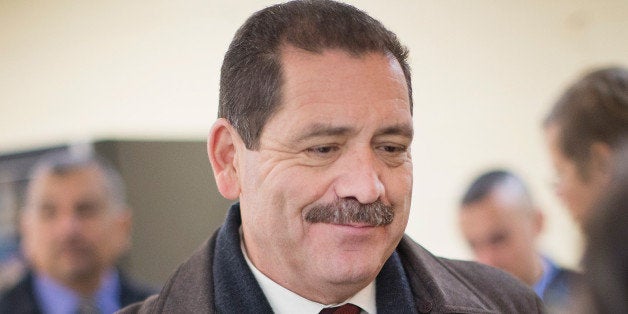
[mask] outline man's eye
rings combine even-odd
[[[328,154],[334,152],[338,150],[338,147],[332,146],[318,146],[316,147],[309,148],[306,150],[310,153],[312,153],[320,155]]]
[[[99,206],[97,204],[89,202],[82,202],[84,203],[80,203],[76,204],[75,208],[75,212],[78,217],[83,218],[89,218],[94,216],[98,214],[99,210]]]
[[[403,153],[407,151],[407,149],[405,146],[397,145],[382,145],[381,147],[380,145],[380,149],[387,153]]]
[[[391,153],[404,151],[406,150],[402,147],[390,146],[384,146],[384,148],[383,149],[388,152],[392,152]]]
[[[41,218],[46,219],[52,219],[56,217],[57,211],[55,206],[51,204],[44,204],[40,207],[39,212],[39,214]]]
[[[398,166],[402,164],[409,159],[408,148],[407,146],[400,144],[383,144],[376,147],[379,155],[382,159],[384,161],[390,166]]]

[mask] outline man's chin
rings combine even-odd
[[[94,270],[74,269],[76,270],[72,270],[72,272],[68,273],[68,278],[75,282],[81,282],[94,280],[93,279],[96,273]]]
[[[375,279],[375,278],[381,269],[382,265],[375,263],[373,258],[367,258],[355,256],[346,256],[347,258],[343,260],[339,260],[328,265],[330,271],[328,271],[328,280],[332,283],[339,285],[367,284]]]
[[[345,272],[337,271],[330,275],[327,282],[343,290],[345,290],[342,287],[353,290],[358,291],[364,288],[376,278],[378,271],[374,271],[363,269],[357,271],[354,269]]]
[[[60,266],[62,275],[67,279],[74,281],[78,281],[87,280],[94,276],[97,271],[97,267],[95,267],[93,263],[85,261],[79,262],[75,261],[71,263],[66,263]]]

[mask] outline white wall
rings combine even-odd
[[[549,183],[552,176],[539,126],[541,119],[563,87],[586,68],[612,63],[628,64],[628,2],[624,0],[553,0],[505,1],[409,0],[405,1],[353,0],[349,2],[369,12],[398,34],[410,49],[414,86],[416,139],[412,147],[415,164],[415,188],[413,210],[407,232],[436,253],[452,257],[470,257],[457,230],[455,218],[457,202],[467,183],[481,170],[494,166],[510,167],[528,179],[549,220],[542,245],[552,256],[569,265],[577,265],[580,249],[578,235],[571,221],[552,194]],[[196,139],[205,137],[216,115],[219,70],[223,54],[234,32],[249,14],[273,1],[147,1],[0,0],[0,154],[65,142],[98,138],[140,138]]]

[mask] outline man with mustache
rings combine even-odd
[[[131,213],[126,204],[122,179],[113,167],[100,158],[67,152],[45,155],[35,167],[27,189],[26,203],[21,215],[21,246],[30,268],[29,273],[0,299],[0,313],[111,313],[131,303],[146,299],[153,291],[135,284],[118,272],[114,265],[130,244]]]
[[[158,295],[123,311],[149,313],[412,313],[424,312],[490,313],[535,313],[541,311],[540,301],[533,292],[504,273],[475,263],[451,261],[435,257],[404,235],[409,213],[412,190],[412,165],[410,150],[413,134],[411,88],[407,52],[393,33],[365,13],[351,6],[331,1],[292,1],[267,8],[252,15],[237,32],[226,54],[221,71],[219,118],[211,129],[208,141],[208,153],[219,191],[226,198],[240,201],[230,208],[225,223],[203,247],[177,270]]]

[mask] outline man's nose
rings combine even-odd
[[[370,149],[355,150],[348,152],[342,157],[342,161],[338,167],[340,172],[335,185],[335,190],[339,198],[354,198],[363,204],[369,204],[375,202],[384,194],[385,188],[383,183],[380,178],[382,165],[380,165],[373,151]]]
[[[564,180],[561,178],[557,178],[552,183],[552,187],[555,194],[556,195],[560,198],[562,198],[564,194]]]
[[[73,214],[69,214],[67,215],[63,215],[60,219],[58,226],[60,232],[68,234],[70,233],[74,233],[80,230],[81,226],[81,222],[80,218]]]

